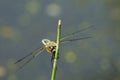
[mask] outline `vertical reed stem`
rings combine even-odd
[[[61,32],[61,20],[59,20],[58,23],[57,38],[57,43],[55,56],[53,64],[52,75],[51,76],[51,80],[55,80],[56,76],[57,68],[58,59],[59,55],[59,50],[60,44]]]

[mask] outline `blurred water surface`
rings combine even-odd
[[[54,1],[46,0],[0,0],[0,76],[1,80],[50,80],[51,72],[51,66],[50,59],[51,55],[46,52],[44,52],[34,60],[18,72],[16,73],[12,73],[15,67],[11,64],[14,62],[29,53],[33,51],[37,48],[42,46],[41,41],[44,37],[51,40],[56,40],[57,24],[58,19],[62,19],[62,35],[68,34],[77,30],[85,28],[88,25],[94,25],[94,27],[79,34],[77,37],[92,36],[92,38],[85,40],[78,41],[76,42],[68,43],[61,45],[59,63],[58,65],[57,78],[56,80],[120,80],[120,43],[120,6],[120,0],[52,0]]]

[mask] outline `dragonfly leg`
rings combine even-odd
[[[53,65],[53,61],[55,57],[55,54],[52,54],[51,61],[51,65]]]
[[[55,56],[55,51],[52,55],[51,60],[51,64],[53,68],[53,63]],[[59,56],[58,54],[58,58],[59,60]]]

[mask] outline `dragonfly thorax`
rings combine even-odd
[[[51,41],[47,39],[43,39],[42,42],[44,46],[49,53],[55,54],[57,44],[53,41]]]

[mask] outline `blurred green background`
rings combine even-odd
[[[75,42],[68,43],[61,45],[60,51],[60,55],[58,67],[56,80],[120,80],[120,0],[0,0],[0,80],[50,80],[51,74],[51,63],[50,61],[51,55],[46,52],[44,52],[18,72],[14,73],[12,71],[15,67],[11,65],[17,60],[33,51],[37,48],[42,46],[41,40],[45,38],[52,40],[56,40],[57,25],[58,19],[62,19],[62,36],[68,34],[77,30],[82,29],[88,25],[94,25],[94,27],[79,34],[76,37],[92,36],[92,38]]]

